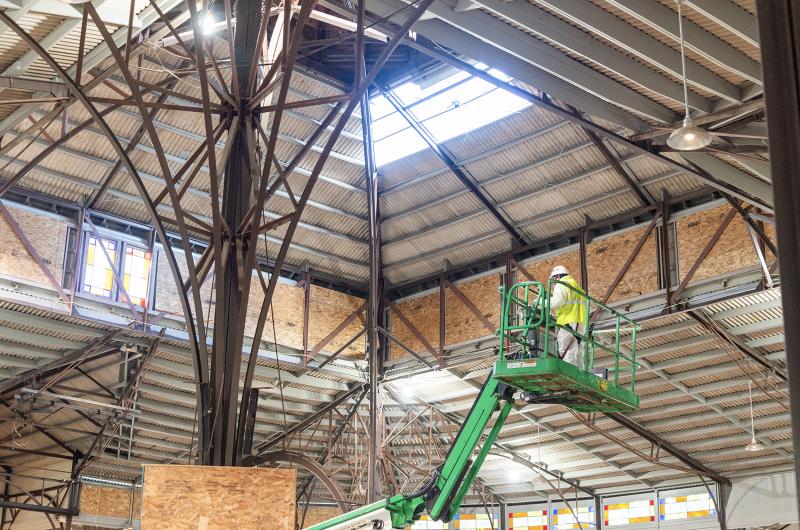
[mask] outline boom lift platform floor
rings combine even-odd
[[[497,361],[494,372],[494,378],[524,392],[531,394],[528,402],[561,404],[579,412],[629,412],[639,408],[639,396],[630,390],[589,372],[581,369],[555,356],[517,360]]]

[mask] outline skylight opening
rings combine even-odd
[[[527,101],[482,79],[476,78],[461,70],[443,79],[427,84],[408,82],[392,89],[392,93],[418,122],[431,134],[438,144],[489,124],[525,109],[532,104]],[[377,165],[382,166],[429,147],[423,139],[394,108],[388,100],[381,95],[371,99],[372,125]],[[501,72],[479,63],[475,66],[486,71],[506,83],[510,78]]]

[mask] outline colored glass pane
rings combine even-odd
[[[715,516],[716,512],[712,498],[707,492],[694,494],[674,496],[666,495],[659,498],[659,520],[663,521],[680,520],[690,518]]]
[[[149,285],[149,277],[152,261],[152,253],[149,251],[129,246],[125,248],[125,255],[122,279],[125,289],[131,299],[132,303],[137,305],[146,306],[147,297]]]
[[[114,279],[112,265],[108,262],[116,263],[117,249],[118,243],[114,241],[102,240],[98,240],[93,237],[89,237],[87,243],[83,281],[83,291],[99,296],[110,298],[112,296]]]
[[[450,527],[447,523],[431,520],[427,515],[422,515],[420,519],[411,526],[407,527],[407,530],[446,530]]]
[[[536,510],[532,511],[514,512],[509,514],[508,526],[509,530],[547,530],[548,520],[547,510]]]
[[[587,506],[579,506],[575,515],[568,507],[559,508],[553,512],[553,524],[554,530],[587,529],[595,527],[594,505]]]
[[[488,515],[484,513],[480,513],[478,514],[456,514],[454,521],[454,528],[458,529],[481,530],[491,530],[494,524],[494,528],[498,528],[498,514],[494,513],[492,516],[492,521],[490,522]]]
[[[604,524],[607,526],[617,526],[635,524],[649,523],[655,521],[655,504],[653,499],[642,499],[626,502],[604,504]]]

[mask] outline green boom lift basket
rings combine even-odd
[[[637,323],[567,284],[556,280],[550,280],[546,286],[540,282],[530,281],[517,283],[507,290],[500,288],[503,298],[503,314],[498,332],[500,340],[499,357],[495,365],[494,378],[523,392],[528,402],[560,404],[581,412],[626,412],[639,409],[639,398],[635,391],[635,377],[637,365],[635,358]],[[550,296],[557,283],[579,295],[584,307],[585,320],[582,330],[576,331],[568,327],[559,326],[550,312]],[[582,366],[578,367],[560,358],[554,341],[559,328],[568,330],[580,346]],[[603,329],[594,329],[593,315],[603,315]]]

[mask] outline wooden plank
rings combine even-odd
[[[446,281],[446,287],[450,289],[463,304],[471,311],[490,332],[494,333],[497,327],[459,290],[456,286],[449,281]]]
[[[289,469],[166,465],[145,465],[144,471],[141,530],[219,530],[237,528],[252,530],[293,530],[295,517],[296,470]]]
[[[436,350],[413,323],[405,316],[398,306],[389,300],[385,300],[385,303],[390,309],[407,328],[418,341],[423,344],[426,350],[433,355],[438,358],[438,353]],[[440,363],[441,359],[439,359]]]

